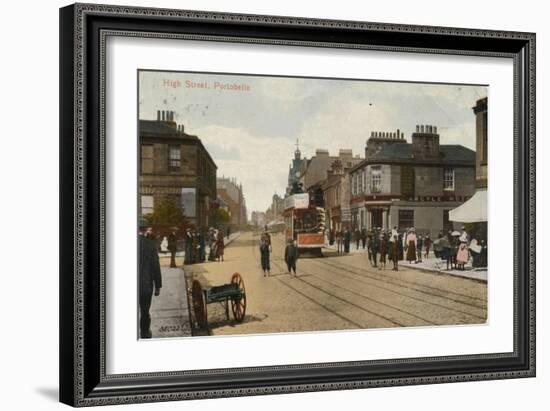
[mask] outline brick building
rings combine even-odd
[[[231,216],[230,224],[238,228],[247,224],[247,217],[246,204],[243,192],[242,184],[238,184],[235,178],[229,178],[223,177],[217,179],[217,193],[218,197],[222,198],[229,208]]]
[[[416,131],[412,135],[412,143],[407,143],[402,132],[373,132],[367,143],[365,153],[367,158],[350,170],[351,205],[351,219],[352,227],[364,228],[381,227],[386,229],[397,225],[402,230],[413,226],[419,231],[436,235],[439,230],[453,227],[453,223],[449,220],[449,211],[461,205],[473,195],[475,190],[475,152],[461,145],[440,145],[440,137],[435,126],[428,125],[416,126]]]
[[[165,197],[172,197],[181,208],[188,222],[198,227],[205,227],[209,225],[210,215],[210,202],[216,199],[216,178],[217,166],[198,137],[184,132],[184,126],[175,124],[173,111],[157,111],[157,120],[139,120],[140,167],[139,180],[139,203],[141,215],[149,214]]]

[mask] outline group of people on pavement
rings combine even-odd
[[[453,269],[463,270],[468,261],[472,258],[472,267],[487,267],[487,245],[484,239],[479,239],[480,235],[476,235],[471,239],[463,225],[461,232],[449,230],[445,235],[443,231],[439,231],[438,238],[434,243],[434,254],[439,258],[446,261],[446,270]]]
[[[184,247],[184,264],[192,264],[205,262],[208,258],[208,261],[223,261],[225,244],[224,237],[222,230],[211,227],[207,230],[201,229],[187,228],[183,237]],[[170,265],[171,269],[176,267],[176,254],[178,250],[178,238],[176,233],[176,229],[173,229],[168,236],[165,236],[160,244],[160,250],[163,254],[169,252],[171,257]]]
[[[487,267],[487,246],[484,240],[479,240],[475,238],[470,241],[469,236],[464,225],[461,232],[449,230],[446,236],[441,230],[436,241],[432,240],[430,233],[419,233],[413,226],[403,231],[399,231],[397,226],[390,230],[385,230],[379,227],[368,230],[366,228],[351,230],[345,228],[341,230],[329,230],[328,235],[328,242],[331,247],[336,243],[336,249],[338,253],[349,253],[352,240],[357,250],[361,248],[367,251],[369,260],[372,266],[385,270],[387,261],[393,264],[392,269],[398,271],[398,261],[406,260],[411,264],[423,263],[423,259],[428,259],[432,248],[436,257],[447,262],[447,270],[455,268],[463,271],[471,256],[473,261],[473,267]]]
[[[199,230],[187,228],[184,238],[184,248],[185,252],[184,257],[184,263],[186,265],[205,262],[207,258],[206,253],[206,247],[208,244],[208,261],[223,261],[225,245],[224,236],[222,230],[211,227],[207,230]]]
[[[260,252],[260,263],[264,277],[269,277],[271,269],[270,262],[270,256],[272,252],[272,244],[271,237],[266,226],[260,237],[260,244],[259,248]],[[297,276],[296,271],[296,264],[298,257],[298,250],[295,239],[288,239],[285,248],[285,252],[284,259],[287,266],[288,273],[291,275]]]

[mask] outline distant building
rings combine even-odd
[[[281,221],[283,220],[284,204],[284,198],[280,197],[276,192],[272,197],[272,202],[270,206],[266,211],[266,218],[267,222]]]
[[[266,218],[266,214],[265,212],[257,211],[252,211],[251,216],[251,224],[254,226],[263,228],[267,223]]]
[[[223,177],[217,179],[217,191],[218,197],[220,197],[229,208],[231,216],[230,223],[237,227],[241,227],[247,224],[246,204],[243,192],[242,184],[238,184],[235,178],[229,178]]]
[[[139,120],[140,167],[139,180],[139,190],[140,196],[139,203],[141,215],[152,213],[154,209],[164,198],[171,197],[182,209],[185,216],[190,223],[198,227],[205,227],[209,225],[210,213],[210,204],[216,197],[216,178],[217,166],[200,140],[197,136],[186,134],[182,125],[176,125],[174,111],[157,111],[157,120]]]
[[[362,160],[359,156],[353,157],[353,153],[351,149],[340,149],[338,155],[339,156],[330,156],[328,150],[324,149],[317,149],[315,155],[301,163],[300,176],[299,181],[302,183],[304,191],[308,192],[310,188],[315,185],[323,182],[327,177],[327,173],[331,168],[334,161],[339,160],[342,164],[342,168],[350,168],[357,164]]]
[[[379,227],[387,229],[397,225],[402,230],[413,227],[422,232],[429,232],[434,236],[442,229],[452,228],[453,224],[449,218],[449,211],[464,203],[474,194],[475,184],[475,152],[461,145],[440,145],[440,137],[435,126],[428,125],[416,126],[416,131],[412,135],[412,143],[408,143],[401,132],[372,132],[366,146],[366,159],[350,170],[351,205],[351,222],[353,228],[368,228]]]

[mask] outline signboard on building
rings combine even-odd
[[[309,194],[307,193],[302,193],[298,194],[295,194],[285,198],[284,205],[285,210],[288,209],[292,208],[299,209],[305,209],[309,207]]]

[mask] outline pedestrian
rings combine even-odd
[[[358,228],[357,227],[354,231],[354,240],[356,244],[356,248],[358,251],[360,244],[361,234]]]
[[[261,265],[264,276],[264,277],[269,276],[270,272],[270,246],[265,238],[261,239],[260,249],[261,261]]]
[[[361,230],[361,232],[360,236],[363,250],[365,249],[367,236],[367,232],[366,228],[363,227]]]
[[[294,276],[297,277],[296,270],[296,264],[298,257],[298,249],[296,245],[295,240],[289,239],[287,246],[285,248],[285,254],[284,258],[287,265],[288,273],[290,274],[294,271]]]
[[[403,237],[403,233],[399,233],[398,236],[398,261],[400,261],[404,260],[404,256]]]
[[[341,230],[338,230],[336,234],[337,248],[337,252],[340,253],[343,251],[342,242],[343,244],[343,234]]]
[[[412,263],[412,261],[416,261],[416,246],[417,238],[416,236],[414,227],[409,230],[409,231],[406,237],[405,243],[407,248],[406,249],[406,258],[409,263]]]
[[[418,237],[416,246],[417,252],[417,259],[416,263],[422,263],[422,258],[424,241],[423,236],[420,234]]]
[[[373,266],[373,267],[377,267],[377,256],[380,250],[380,239],[378,234],[375,230],[372,237],[371,255]]]
[[[464,265],[468,262],[469,258],[469,254],[467,244],[466,242],[460,242],[460,245],[458,246],[457,257],[456,255],[457,268],[460,270],[464,270]]]
[[[185,247],[184,264],[192,264],[193,262],[193,239],[190,227],[186,229],[185,240]]]
[[[201,228],[198,233],[199,254],[199,260],[202,264],[206,259],[206,242],[204,230],[205,229]]]
[[[372,232],[369,231],[367,235],[367,251],[369,262],[371,263],[371,267],[373,265],[372,256],[373,237]]]
[[[350,250],[351,236],[351,232],[346,228],[344,232],[344,252],[349,254]]]
[[[431,234],[427,233],[424,240],[425,253],[424,255],[425,259],[428,259],[429,255],[430,248],[431,244],[431,240],[430,235]]]
[[[216,257],[215,243],[216,239],[213,227],[210,227],[207,234],[207,242],[209,249],[208,261],[215,261]]]
[[[380,234],[380,248],[379,269],[385,269],[386,265],[386,255],[388,250],[387,246],[387,242],[385,233]]]
[[[224,261],[224,250],[225,246],[223,232],[219,229],[217,236],[216,246],[217,254],[217,260],[220,261]]]
[[[172,268],[176,268],[176,262],[175,257],[176,259],[177,245],[177,237],[175,231],[176,230],[172,230],[168,237],[167,244],[167,248],[170,253],[171,257],[170,262],[170,267]]]
[[[140,218],[139,223],[139,274],[140,278],[139,285],[140,325],[140,338],[152,338],[150,309],[153,295],[159,296],[162,283],[160,264],[157,248],[150,225],[146,219]]]
[[[390,244],[391,253],[393,265],[393,269],[394,271],[398,271],[398,253],[399,249],[398,242],[398,235],[396,234],[394,235],[393,236],[393,240]]]

